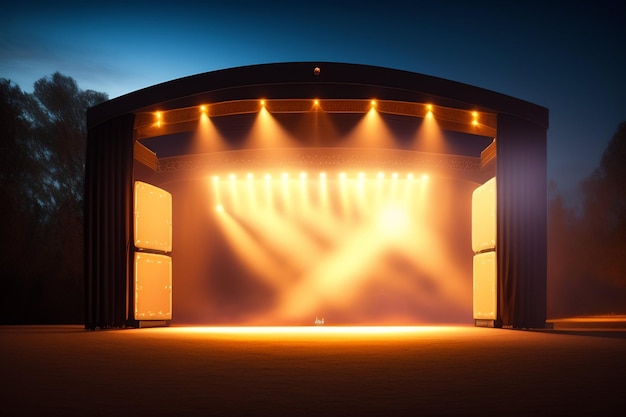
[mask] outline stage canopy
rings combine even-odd
[[[85,189],[85,267],[86,329],[113,328],[141,325],[137,317],[138,255],[153,255],[133,239],[137,216],[134,200],[137,180],[160,186],[217,172],[245,178],[278,166],[282,171],[267,175],[298,176],[308,170],[320,176],[336,176],[338,190],[345,175],[358,181],[359,175],[404,176],[407,180],[425,169],[447,179],[472,184],[470,188],[460,186],[467,202],[470,190],[497,177],[495,242],[488,250],[468,248],[469,258],[490,252],[494,259],[496,311],[486,320],[477,320],[476,324],[520,328],[544,328],[546,316],[547,231],[546,144],[549,110],[528,102],[472,86],[425,75],[380,67],[326,62],[301,62],[256,65],[215,71],[166,82],[103,103],[89,110]],[[158,256],[172,256],[176,265],[176,243]],[[169,289],[176,288],[176,268]],[[446,141],[438,139],[445,130]]]

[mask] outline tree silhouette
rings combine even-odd
[[[83,271],[83,198],[86,139],[86,109],[107,99],[106,94],[88,90],[81,91],[74,80],[58,72],[35,82],[33,94],[26,93],[6,79],[0,79],[0,121],[3,126],[0,153],[0,198],[4,201],[0,213],[5,224],[0,255],[0,277],[3,288],[0,298],[1,322],[16,323],[81,322],[83,313],[82,303]]]
[[[622,122],[604,152],[599,166],[592,175],[580,184],[583,194],[583,209],[581,214],[577,216],[574,211],[566,207],[559,195],[550,202],[549,211],[549,307],[551,316],[564,316],[594,314],[626,313],[626,131],[626,122]]]

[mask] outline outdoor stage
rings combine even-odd
[[[362,415],[396,416],[401,415],[621,415],[625,412],[626,372],[626,332],[622,330],[611,332],[588,330],[579,334],[569,334],[553,331],[525,331],[456,326],[383,328],[318,326],[285,328],[261,328],[178,327],[87,332],[82,326],[1,326],[0,331],[0,366],[4,382],[0,397],[0,415],[126,416],[257,415],[311,416]]]

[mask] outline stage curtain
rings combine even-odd
[[[499,318],[503,327],[522,328],[545,328],[547,293],[547,156],[546,127],[510,115],[502,114],[498,116],[497,139],[497,250],[499,301]]]
[[[85,256],[85,328],[90,329],[124,327],[127,315],[128,278],[132,277],[131,249],[132,245],[132,203],[133,137],[134,115],[130,114],[112,119],[89,130],[87,146],[85,172],[84,216]]]

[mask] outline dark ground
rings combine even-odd
[[[188,416],[192,415],[257,416],[345,416],[510,415],[595,415],[626,415],[626,332],[538,332],[468,327],[419,327],[403,333],[371,334],[366,333],[346,334],[342,328],[298,328],[301,333],[230,334],[216,329],[183,327],[97,331],[86,331],[80,326],[0,326],[0,366],[3,382],[0,404],[0,416]]]

